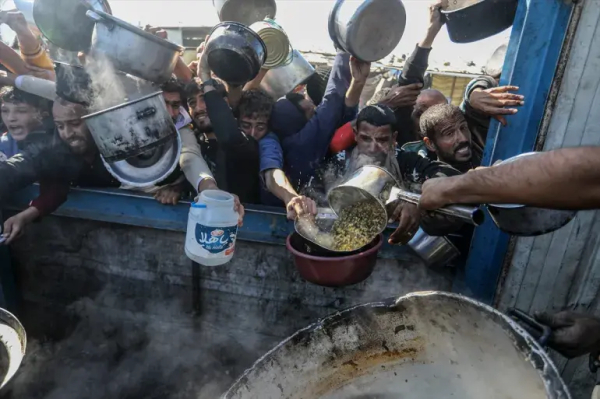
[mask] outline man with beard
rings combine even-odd
[[[480,165],[484,148],[476,144],[472,143],[471,133],[467,122],[463,114],[459,108],[453,105],[447,104],[441,104],[429,108],[422,116],[420,121],[421,131],[424,136],[424,141],[429,151],[436,154],[438,160],[446,163],[450,165],[463,173]]]
[[[198,133],[200,146],[218,186],[222,189],[237,195],[242,202],[259,203],[259,156],[258,141],[254,138],[245,134],[239,127],[232,111],[227,102],[227,93],[225,87],[219,82],[211,78],[211,72],[205,55],[202,56],[198,69],[202,84],[194,83],[189,84],[187,88],[188,105]],[[200,184],[212,184],[210,179],[203,179]]]
[[[51,213],[66,201],[71,182],[82,186],[105,187],[119,187],[120,183],[109,174],[104,167],[96,146],[85,123],[81,118],[86,112],[84,107],[59,98],[54,101],[53,114],[57,134],[47,141],[38,141],[30,145],[22,152],[10,158],[4,163],[0,163],[0,202],[12,193],[41,180],[40,197],[32,202],[29,208],[9,219],[5,223],[3,236],[8,244],[22,233],[26,225],[40,217]],[[53,182],[45,185],[44,182]]]
[[[339,176],[344,176],[362,166],[369,165],[381,166],[391,173],[406,190],[419,192],[422,183],[429,178],[459,175],[458,171],[442,163],[428,160],[415,153],[400,150],[397,145],[396,117],[392,109],[383,105],[372,105],[366,107],[358,114],[354,128],[356,145],[352,150],[350,157],[346,157],[345,153],[333,154],[328,166],[322,170],[319,184],[326,186],[323,192],[327,191],[329,182],[337,182]],[[417,206],[401,201],[396,201],[388,206],[388,214],[391,220],[400,222],[398,228],[390,237],[390,243],[395,244],[409,242],[421,223],[424,230],[431,235],[444,235],[462,226],[462,222],[449,221],[430,217],[422,218]]]

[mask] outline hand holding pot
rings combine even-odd
[[[436,210],[453,203],[448,197],[448,193],[452,190],[456,177],[441,177],[437,178],[429,179],[423,183],[421,196],[419,202],[419,208],[422,210]]]
[[[568,358],[575,358],[600,349],[600,319],[596,317],[576,313],[568,311],[564,311],[551,315],[546,313],[536,314],[535,317],[539,322],[548,326],[552,329],[552,333],[550,337],[549,346]]]
[[[524,105],[524,96],[512,93],[509,91],[516,91],[520,89],[515,86],[502,86],[485,90],[479,89],[475,89],[471,94],[469,98],[469,103],[473,108],[482,113],[490,116],[498,120],[504,126],[508,125],[504,115],[512,115],[517,113],[518,109],[511,107]]]
[[[28,25],[23,13],[16,11],[0,11],[0,23],[5,23],[14,31],[18,33],[22,32],[26,30],[29,30]]]
[[[388,213],[391,221],[399,220],[399,227],[390,235],[389,242],[391,244],[405,244],[409,242],[418,229],[421,218],[420,211],[416,205],[406,202],[398,200],[387,205]]]
[[[403,86],[398,86],[392,89],[388,94],[382,101],[382,103],[394,109],[406,107],[410,107],[414,106],[423,86],[421,83],[414,83],[409,85]]]
[[[317,215],[317,206],[315,202],[310,198],[303,196],[296,196],[291,199],[286,206],[288,219],[294,220],[298,217],[301,217],[307,215]]]
[[[358,59],[351,55],[350,60],[350,68],[352,79],[357,83],[366,83],[370,73],[371,63],[369,62],[362,61]]]

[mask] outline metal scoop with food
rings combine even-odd
[[[331,189],[328,193],[327,198],[331,207],[330,211],[322,209],[316,218],[301,218],[296,221],[295,226],[297,232],[306,239],[321,247],[331,251],[342,253],[354,251],[367,244],[362,241],[353,246],[346,243],[343,250],[340,250],[333,232],[336,228],[335,223],[345,210],[360,203],[365,209],[364,219],[357,222],[369,225],[368,231],[373,239],[384,231],[387,225],[388,217],[386,205],[392,202],[400,200],[415,204],[419,203],[420,195],[401,189],[399,183],[391,174],[381,167],[373,166],[363,166],[355,171],[345,182]],[[484,212],[478,207],[451,205],[432,212],[436,214],[441,214],[455,218],[474,225],[480,225],[484,219]],[[353,221],[352,226],[356,226],[356,221]]]

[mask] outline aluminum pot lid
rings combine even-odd
[[[86,51],[89,49],[94,26],[94,22],[85,16],[88,10],[103,11],[107,13],[111,13],[110,7],[107,1],[103,0],[35,0],[33,7],[33,16],[36,24],[41,32],[50,42],[63,49],[71,51]]]
[[[356,11],[347,26],[346,46],[346,50],[359,59],[368,62],[374,62],[383,59],[393,52],[398,45],[403,35],[406,24],[406,12],[403,4],[401,0],[367,0]]]

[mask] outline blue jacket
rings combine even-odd
[[[19,148],[16,141],[12,138],[12,136],[7,133],[0,136],[0,162],[4,161],[20,152]]]
[[[264,165],[280,166],[283,162],[283,169],[292,184],[298,188],[307,183],[327,153],[330,142],[337,128],[354,119],[357,113],[357,107],[348,108],[345,104],[345,96],[350,84],[351,76],[349,64],[349,54],[343,53],[337,53],[323,100],[317,108],[314,116],[308,122],[300,110],[288,100],[284,98],[279,100],[275,105],[271,117],[271,128],[276,135],[269,135],[261,140],[261,172]],[[280,142],[275,143],[278,137]]]

